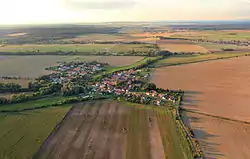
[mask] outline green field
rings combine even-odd
[[[244,30],[239,31],[237,30],[221,30],[215,31],[217,30],[203,30],[201,31],[192,31],[180,32],[172,33],[170,36],[170,37],[177,38],[197,39],[217,40],[250,40],[250,34],[249,30],[244,31]]]
[[[84,53],[88,53],[107,52],[126,52],[134,50],[137,51],[145,52],[150,50],[149,46],[153,46],[150,44],[46,44],[42,45],[34,44],[26,44],[22,45],[4,45],[0,46],[0,52],[12,54],[10,53],[22,53],[35,52],[39,53],[58,52],[74,52],[79,54],[84,55]]]
[[[38,110],[32,111],[28,111],[24,113],[16,114],[0,114],[0,125],[1,129],[0,134],[0,158],[7,159],[26,159],[31,158],[55,127],[62,119],[71,107],[68,105],[58,107],[54,108],[49,108]]]
[[[146,106],[138,104],[126,104],[129,106],[134,107],[136,108],[131,115],[129,121],[129,128],[131,132],[132,133],[128,135],[128,144],[130,143],[131,147],[127,147],[127,155],[131,155],[132,156],[127,156],[127,158],[137,158],[133,155],[143,156],[144,154],[144,158],[147,158],[149,156],[149,152],[148,152],[150,148],[146,146],[148,144],[144,142],[149,138],[145,132],[149,131],[149,128],[144,124],[148,122],[147,116],[151,116],[152,114],[156,114],[155,115],[159,129],[162,142],[164,149],[165,154],[165,158],[170,159],[183,159],[187,157],[188,156],[192,156],[192,153],[185,143],[183,143],[183,136],[177,132],[177,130],[176,125],[174,121],[176,119],[172,119],[172,116],[170,110],[162,108],[158,108],[153,106]],[[137,141],[139,137],[142,140],[140,141],[143,146],[144,150],[143,155],[139,152],[135,151],[136,149],[136,145],[132,143],[137,139]],[[137,131],[139,130],[144,130],[142,131]]]
[[[170,66],[173,65],[184,64],[198,62],[206,61],[210,60],[214,60],[224,58],[230,58],[239,56],[243,56],[247,53],[220,53],[216,54],[212,54],[196,55],[192,55],[174,56],[158,61],[155,65],[158,67]]]
[[[143,59],[143,57],[135,56],[128,56],[124,57],[118,56],[57,56],[53,55],[49,56],[49,55],[40,56],[36,55],[38,56],[0,56],[0,75],[3,76],[15,76],[28,77],[35,78],[42,75],[50,73],[50,72],[45,70],[45,68],[54,65],[58,62],[66,61],[72,61],[76,60],[85,61],[90,61],[97,60],[101,62],[106,62],[110,64],[112,66],[123,66],[128,65],[134,63],[139,60]]]
[[[200,43],[199,45],[209,50],[214,51],[212,50],[217,51],[222,51],[222,49],[232,49],[236,50],[245,49],[250,49],[250,47],[246,46],[241,46],[230,44],[223,44],[207,43]]]
[[[62,96],[51,96],[53,97],[42,98],[37,100],[29,101],[23,103],[13,104],[4,105],[0,106],[0,111],[22,111],[23,109],[27,109],[41,106],[51,104],[59,101],[60,100],[64,99],[64,97]]]

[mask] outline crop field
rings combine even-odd
[[[0,125],[1,129],[0,134],[0,158],[5,159],[26,159],[31,158],[36,152],[48,136],[56,126],[62,119],[71,107],[68,105],[63,106],[32,111],[27,111],[23,113],[10,114],[6,114],[0,113]]]
[[[188,119],[186,119],[186,123],[190,123],[190,127],[193,129],[196,136],[200,144],[204,151],[206,158],[230,159],[234,159],[238,158],[242,159],[246,159],[250,158],[249,149],[250,149],[250,145],[248,141],[250,140],[250,124],[244,124],[231,121],[227,121],[207,116],[196,114],[191,113],[187,113]]]
[[[250,77],[250,57],[239,57],[230,59],[190,64],[178,66],[166,67],[157,68],[154,74],[153,82],[159,87],[174,89],[182,89],[186,91],[185,93],[183,107],[192,110],[209,114],[220,117],[224,117],[244,121],[250,121],[249,101],[250,97],[249,93],[250,89],[249,83]],[[250,146],[247,139],[250,138],[249,133],[246,133],[249,129],[243,127],[239,129],[235,124],[230,124],[230,126],[225,126],[227,121],[220,119],[211,122],[210,118],[202,118],[196,115],[200,123],[196,124],[192,119],[190,125],[194,128],[196,136],[198,137],[202,134],[210,134],[201,139],[202,141],[208,143],[207,145],[202,145],[203,150],[213,158],[217,158],[216,154],[209,154],[212,148],[214,152],[222,153],[222,158],[233,159],[236,155],[239,158],[249,158],[250,154],[248,150]],[[214,138],[214,143],[210,143],[210,138]],[[245,138],[239,136],[243,133]],[[227,141],[229,138],[231,141]]]
[[[242,31],[236,30],[217,30],[219,31],[213,30],[203,30],[201,31],[193,31],[177,32],[173,33],[170,35],[168,36],[175,38],[182,38],[195,39],[199,39],[216,40],[249,40],[250,38],[250,34],[249,30],[240,30]]]
[[[189,52],[204,53],[208,53],[209,51],[203,47],[198,45],[192,44],[158,44],[161,49],[163,50],[167,50],[171,52]]]
[[[181,40],[175,39],[173,40],[158,40],[157,43],[160,48],[160,49],[165,50],[167,50],[173,52],[191,52],[204,53],[208,53],[209,51],[203,47],[195,44],[191,42],[185,40]]]
[[[43,98],[35,100],[29,101],[22,103],[12,104],[8,104],[0,106],[0,111],[22,111],[22,110],[36,107],[40,107],[40,106],[54,103],[59,101],[60,100],[64,99],[64,97],[62,96],[53,96],[51,97]]]
[[[126,52],[134,50],[135,51],[146,52],[150,50],[155,50],[154,46],[151,44],[125,44],[127,45],[123,44],[117,44],[113,46],[111,50],[114,52]]]
[[[123,66],[128,65],[134,63],[139,60],[143,59],[143,57],[135,56],[128,56],[124,57],[118,56],[44,56],[40,56],[36,55],[38,56],[0,56],[0,75],[3,76],[15,76],[28,77],[35,78],[42,75],[50,73],[50,72],[45,70],[45,68],[54,65],[58,62],[67,61],[77,60],[84,61],[91,61],[96,60],[109,63],[112,66]]]
[[[117,45],[113,44],[46,44],[42,45],[34,44],[25,44],[23,45],[4,45],[0,46],[0,52],[7,53],[18,53],[37,52],[45,53],[50,52],[75,52],[84,55],[84,53],[99,52],[113,51],[120,52],[124,52],[131,51],[134,49],[140,51],[149,51],[148,47],[144,47],[149,45],[151,44],[121,44]],[[114,47],[115,45],[115,49],[113,49]]]
[[[248,46],[241,46],[230,44],[223,44],[207,43],[202,43],[198,44],[198,45],[203,47],[209,50],[210,51],[222,51],[222,49],[233,49],[237,51],[238,50],[250,50],[250,47]]]
[[[160,33],[146,32],[142,32],[144,33],[138,33],[130,34],[130,36],[135,37],[152,37],[165,36],[168,34],[164,32]]]
[[[157,67],[161,67],[175,65],[184,64],[200,62],[205,61],[214,60],[224,58],[231,58],[241,56],[243,56],[247,53],[212,53],[214,54],[190,55],[181,55],[169,57],[159,61],[155,64]]]
[[[176,133],[175,128],[168,114],[163,112],[157,113],[151,109],[138,108],[131,106],[127,106],[124,104],[114,102],[110,100],[106,100],[104,101],[93,101],[85,102],[74,107],[62,123],[57,131],[53,132],[53,136],[50,137],[36,154],[34,158],[90,158],[95,159],[99,158],[120,159],[155,159],[176,158],[181,159],[185,157],[180,148],[180,142]]]
[[[60,41],[73,42],[100,42],[111,41],[128,42],[137,41],[146,42],[152,38],[148,38],[132,36],[128,34],[87,34],[89,35],[84,35],[73,38],[67,39],[58,40]]]
[[[84,42],[93,41],[91,42],[96,41],[118,41],[122,40],[127,39],[127,37],[122,35],[114,34],[90,34],[86,35],[80,35],[74,38],[68,39],[63,39],[59,41],[69,41]]]

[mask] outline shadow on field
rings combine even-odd
[[[189,109],[189,107],[196,108],[198,106],[199,100],[196,100],[195,97],[197,94],[201,94],[201,92],[195,91],[185,91],[184,98],[183,96],[182,106],[183,106],[187,109]]]
[[[219,136],[215,135],[206,132],[203,127],[194,127],[196,128],[192,129],[195,135],[195,136],[198,140],[200,145],[204,152],[205,158],[208,159],[216,159],[221,157],[225,155],[221,154],[218,148],[219,148],[220,144],[212,142],[211,143],[211,138],[215,138]],[[192,119],[190,119],[190,122],[200,122],[198,121],[192,121]]]
[[[212,138],[217,138],[218,136],[211,134],[204,130],[204,127],[200,126],[201,127],[195,126],[191,126],[190,122],[193,125],[202,125],[199,123],[203,123],[203,121],[202,116],[185,112],[182,112],[183,120],[186,125],[190,128],[191,128],[195,136],[195,138],[197,138],[202,149],[204,153],[206,159],[214,159],[222,157],[224,155],[220,153],[219,148],[220,144],[215,143],[211,142],[212,140]],[[191,91],[185,91],[185,94],[183,99],[182,106],[183,107],[190,110],[194,110],[197,106],[198,106],[199,102],[198,100],[195,100],[195,95],[200,94],[201,94],[201,92]],[[195,108],[193,109],[190,108],[190,107]]]

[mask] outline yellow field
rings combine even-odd
[[[167,50],[173,52],[190,52],[203,53],[207,53],[210,52],[206,49],[198,45],[192,44],[159,44],[159,47],[163,50]]]
[[[145,33],[141,33],[131,34],[131,36],[136,37],[150,37],[163,36],[167,36],[168,33],[164,32],[160,33],[144,32]]]

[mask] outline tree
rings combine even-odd
[[[9,101],[5,98],[3,97],[0,97],[0,104],[5,104]]]
[[[148,91],[152,90],[156,90],[157,87],[156,86],[154,83],[149,83],[145,85],[144,88],[144,89]]]

